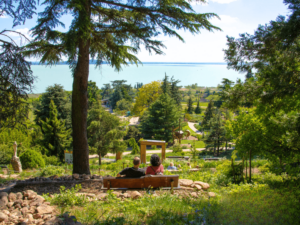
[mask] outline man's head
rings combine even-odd
[[[171,167],[174,166],[173,162],[171,162],[170,165]]]
[[[139,166],[141,162],[140,158],[138,157],[134,157],[133,161],[134,167],[139,167]]]

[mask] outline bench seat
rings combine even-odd
[[[138,178],[114,177],[103,177],[103,185],[104,189],[137,189],[158,188],[163,188],[173,189],[171,188],[178,189],[179,187],[179,175],[159,175],[151,176],[153,175],[149,175]]]

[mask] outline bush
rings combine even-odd
[[[41,173],[41,176],[45,176],[43,177],[48,176],[59,175],[63,175],[65,171],[62,167],[58,167],[51,166],[44,168]]]
[[[12,146],[8,146],[8,145],[3,144],[1,145],[0,146],[0,164],[9,164],[14,152]]]
[[[71,189],[67,189],[63,186],[60,187],[60,194],[54,194],[54,196],[55,197],[51,198],[47,195],[45,195],[43,196],[47,199],[46,200],[51,202],[51,204],[57,205],[61,207],[74,206],[81,206],[85,205],[88,201],[88,199],[83,195],[76,195],[76,193],[78,193],[81,188],[81,184],[75,186],[75,189],[73,186]]]
[[[182,152],[182,148],[179,144],[175,144],[174,146],[173,144],[173,152],[176,153],[181,153]]]
[[[61,163],[58,157],[54,156],[48,156],[50,157],[44,156],[46,166],[47,165],[52,165],[57,166],[61,165]]]
[[[45,162],[43,158],[42,157],[41,153],[38,152],[33,150],[26,150],[25,152],[20,155],[20,160],[22,164],[22,168],[25,169],[30,168],[45,167]]]

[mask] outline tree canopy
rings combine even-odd
[[[68,58],[68,62],[73,72],[72,111],[73,145],[73,173],[90,174],[89,168],[88,143],[86,132],[87,128],[87,112],[88,106],[87,93],[90,58],[95,59],[97,68],[105,61],[117,70],[120,70],[122,65],[140,62],[135,55],[143,45],[150,53],[162,54],[163,42],[157,39],[160,34],[176,37],[183,42],[183,38],[179,35],[178,30],[184,30],[194,34],[200,33],[201,28],[210,31],[221,30],[209,22],[210,18],[219,17],[213,13],[196,13],[188,1],[148,1],[144,0],[138,1],[87,0],[78,1],[58,0],[45,0],[43,3],[45,7],[44,11],[40,13],[37,24],[31,31],[35,39],[27,47],[26,56],[41,57],[41,62],[50,65],[55,64],[62,60],[64,56]],[[71,25],[65,33],[57,28],[64,25],[60,19],[67,14],[71,15],[73,19]],[[198,0],[204,3],[205,0]]]

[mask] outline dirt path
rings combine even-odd
[[[150,154],[161,153],[161,150],[148,150],[147,149],[146,154]],[[92,155],[89,155],[90,160],[92,158],[98,158],[98,155],[96,154]],[[115,156],[115,154],[113,153],[108,153],[108,154],[103,157],[106,157]],[[122,155],[124,156],[125,155],[128,155],[132,152],[127,151],[125,153],[124,151]],[[198,148],[195,150],[200,151],[202,151],[206,149],[204,148]],[[183,152],[189,152],[192,150],[188,149],[183,149]],[[166,152],[167,153],[173,152],[173,150],[167,149]]]

